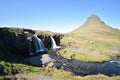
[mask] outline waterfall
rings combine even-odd
[[[35,41],[36,52],[42,52],[47,51],[47,48],[45,48],[44,44],[41,39],[36,36],[38,35],[34,35]]]
[[[61,48],[61,46],[57,46],[55,41],[53,37],[50,37],[52,42],[52,47],[53,49],[57,49]]]

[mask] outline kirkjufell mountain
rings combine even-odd
[[[62,40],[62,43],[73,47],[73,50],[77,48],[78,48],[78,52],[86,53],[90,54],[92,53],[103,54],[113,56],[114,54],[114,56],[119,53],[120,53],[120,30],[118,29],[113,28],[105,23],[105,22],[101,20],[98,16],[94,14],[87,18],[87,19],[84,24],[71,32],[66,34]]]
[[[105,23],[105,22],[100,19],[97,15],[94,14],[89,17],[87,19],[84,24],[73,31],[70,33],[75,34],[86,34],[90,35],[91,34],[92,35],[93,34],[97,35],[96,34],[100,35],[104,35],[111,36],[120,37],[119,33],[120,35],[120,30],[112,28],[112,27],[106,24]]]

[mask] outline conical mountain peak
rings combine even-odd
[[[86,22],[84,24],[73,31],[71,32],[76,33],[87,33],[85,34],[92,33],[96,33],[96,31],[100,33],[105,32],[110,32],[114,29],[113,28],[105,24],[97,15],[94,14],[92,15],[91,16],[87,18]]]
[[[87,18],[87,21],[83,24],[86,25],[90,25],[101,24],[105,24],[97,15],[93,14],[91,16]]]

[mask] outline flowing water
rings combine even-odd
[[[53,37],[49,37],[51,38],[52,46],[51,45],[52,49],[60,49],[61,47],[62,46],[57,46],[57,45]]]
[[[49,55],[48,54],[44,56],[45,55],[41,54],[37,56],[39,57],[37,58],[34,56],[30,57],[30,60],[32,60],[31,62],[33,61],[32,57],[33,58],[35,57],[34,62],[32,63],[37,62],[39,62],[35,64],[38,65],[36,64],[41,65],[42,65],[43,62],[45,62],[44,64],[48,62],[50,61],[48,60],[52,60],[48,58],[50,57],[49,56],[53,59],[55,59],[56,60],[55,67],[59,69],[59,68],[63,68],[64,70],[73,72],[76,75],[80,75],[82,76],[96,74],[102,74],[110,76],[115,75],[120,75],[120,62],[119,58],[118,60],[112,60],[107,62],[99,63],[87,62],[83,62],[75,60],[71,59],[73,60],[70,60],[66,59],[61,56],[56,54],[56,48],[61,48],[61,46],[57,46],[53,37],[51,37],[52,43],[52,48],[53,49],[49,50]],[[35,40],[36,50],[36,52],[46,51],[47,50],[44,45],[42,41],[41,42],[41,38],[40,40],[37,36],[38,35],[34,36]],[[43,58],[42,56],[43,55]]]
[[[88,62],[84,62],[75,60],[69,60],[57,55],[55,51],[53,50],[51,50],[50,55],[52,58],[56,60],[55,66],[58,68],[64,67],[63,68],[64,70],[73,72],[75,75],[81,75],[82,76],[96,74],[100,74],[98,73],[110,76],[115,75],[120,75],[120,64],[114,63],[110,61],[101,63]]]
[[[32,47],[32,39],[30,38],[28,38],[29,44],[29,55],[32,55],[37,53],[44,52],[48,51],[48,50],[45,46],[41,39],[36,36],[38,35],[34,35],[33,37],[35,40],[35,44],[34,42],[35,46],[35,51],[33,53],[32,49],[33,45]]]
[[[35,40],[36,50],[36,52],[42,52],[47,50],[47,48],[45,48],[44,44],[41,39],[37,37],[37,35],[34,36]]]

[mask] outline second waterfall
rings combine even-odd
[[[57,46],[55,41],[53,37],[49,37],[51,38],[52,45],[51,48],[54,49],[60,49],[61,47],[62,46]]]

